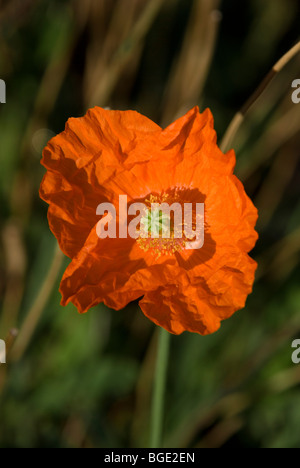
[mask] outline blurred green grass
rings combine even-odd
[[[43,171],[39,164],[42,148],[51,132],[61,132],[68,117],[83,115],[89,106],[98,105],[119,109],[132,108],[165,125],[194,105],[212,108],[219,141],[232,117],[276,61],[298,39],[299,7],[297,0],[250,0],[246,2],[209,0],[149,0],[80,1],[12,0],[0,3],[0,78],[7,82],[7,104],[0,106],[0,218],[1,222],[0,269],[0,338],[4,339],[12,326],[21,331],[9,355],[9,364],[0,367],[0,447],[116,447],[147,446],[149,433],[149,411],[157,329],[142,314],[135,303],[120,312],[112,311],[101,305],[80,317],[72,306],[60,307],[59,280],[68,260],[64,260],[45,306],[40,309],[23,353],[16,351],[24,327],[53,261],[55,241],[47,225],[47,206],[37,198]],[[300,442],[299,430],[300,369],[291,362],[291,342],[300,335],[300,294],[299,290],[300,216],[299,107],[291,103],[291,82],[300,75],[299,56],[284,69],[256,104],[243,124],[234,142],[237,153],[237,171],[260,212],[258,227],[260,238],[253,254],[259,263],[256,284],[245,309],[223,324],[219,333],[206,337],[186,333],[172,339],[166,406],[165,445],[172,447],[298,447]],[[219,15],[210,15],[217,9],[222,12],[222,22]]]

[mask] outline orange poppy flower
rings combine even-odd
[[[42,163],[48,169],[40,188],[40,197],[49,204],[48,217],[50,227],[64,253],[72,259],[63,277],[60,288],[63,306],[72,301],[81,314],[101,302],[118,311],[131,301],[140,299],[139,304],[144,314],[156,324],[175,334],[179,334],[186,330],[206,335],[216,331],[222,321],[244,306],[253,284],[257,264],[248,255],[258,237],[254,229],[258,212],[246,194],[242,184],[233,173],[235,162],[234,150],[224,154],[217,147],[212,115],[208,109],[201,115],[197,106],[164,130],[145,117],[134,111],[111,111],[96,107],[88,112],[84,118],[69,119],[64,132],[52,139],[44,149]],[[132,202],[153,200],[157,202],[204,203],[205,230],[203,248],[187,250],[185,238],[178,240],[173,237],[165,240],[138,238],[99,238],[96,231],[99,217],[96,213],[99,204],[109,202],[117,207],[119,195],[127,195],[129,207]],[[119,212],[116,222],[120,223]]]

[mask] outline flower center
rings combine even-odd
[[[137,240],[139,247],[145,251],[150,253],[158,258],[162,255],[172,255],[183,250],[186,244],[186,240],[183,231],[182,212],[179,194],[175,191],[172,195],[168,193],[164,193],[160,195],[151,194],[144,202],[146,206],[140,220],[140,235]]]

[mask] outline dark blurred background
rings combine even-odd
[[[149,413],[156,348],[157,329],[141,312],[135,302],[119,313],[100,305],[81,317],[73,306],[61,308],[58,285],[68,259],[62,259],[47,223],[47,207],[37,196],[44,170],[39,163],[43,147],[52,136],[62,131],[67,118],[83,115],[89,107],[98,105],[115,109],[134,109],[165,126],[197,104],[201,110],[209,106],[214,114],[219,141],[235,113],[247,99],[273,65],[299,38],[299,0],[74,0],[1,0],[0,5],[0,78],[7,82],[7,103],[0,105],[0,337],[7,340],[9,363],[0,366],[0,447],[146,447],[149,439]],[[291,362],[292,340],[300,337],[300,159],[300,105],[291,103],[292,81],[300,76],[299,54],[277,76],[248,114],[233,143],[237,153],[237,173],[259,210],[258,228],[260,239],[252,254],[259,264],[255,286],[245,309],[223,324],[219,333],[206,337],[187,333],[172,337],[163,445],[176,448],[195,447],[300,447],[300,367]]]

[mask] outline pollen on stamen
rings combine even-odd
[[[173,255],[177,252],[184,250],[185,246],[185,239],[165,239],[161,238],[157,239],[149,238],[144,238],[138,237],[137,242],[140,248],[147,252],[149,251],[152,255],[159,257],[162,255]]]
[[[150,253],[158,258],[164,255],[172,255],[185,249],[186,241],[182,232],[183,226],[183,222],[181,221],[180,226],[175,226],[171,218],[170,213],[167,214],[160,210],[158,216],[152,216],[156,213],[152,209],[153,204],[158,204],[167,203],[171,205],[181,199],[175,191],[170,198],[170,193],[163,193],[159,195],[150,194],[145,203],[148,208],[145,211],[142,217],[140,227],[140,237],[137,238],[137,242],[140,248],[146,252]],[[166,227],[167,225],[169,229],[169,237],[164,237]],[[155,232],[157,237],[152,237],[151,233]]]

